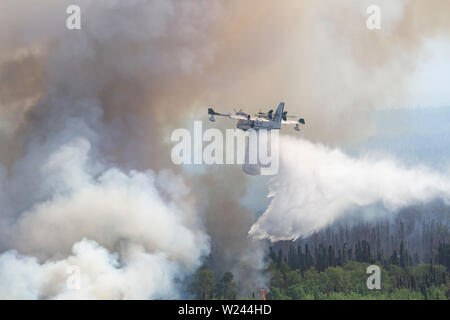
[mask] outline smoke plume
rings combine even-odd
[[[0,255],[0,292],[2,298],[172,298],[179,298],[179,291],[175,284],[201,265],[202,258],[209,253],[209,241],[189,199],[189,190],[181,179],[169,171],[161,171],[158,175],[151,171],[140,172],[136,171],[125,172],[113,167],[107,167],[90,157],[91,146],[86,139],[75,137],[59,147],[41,164],[37,164],[34,175],[39,186],[33,184],[27,199],[36,198],[27,209],[23,210],[19,217],[14,216],[14,206],[24,207],[25,203],[17,199],[15,185],[22,186],[18,181],[6,179],[6,194],[11,193],[11,218],[2,225],[3,246],[7,245],[16,249]],[[65,284],[66,270],[73,265],[81,269],[81,290],[69,290]],[[19,175],[12,179],[20,179]]]
[[[185,68],[194,68],[196,56],[189,53],[189,47],[197,43],[196,34],[208,18],[203,19],[189,31],[180,24],[171,24],[176,19],[194,21],[199,13],[194,6],[178,6],[168,1],[132,1],[127,3],[82,1],[83,30],[70,32],[65,27],[67,1],[51,1],[40,4],[21,1],[1,4],[2,25],[1,42],[2,110],[2,148],[0,172],[1,228],[0,248],[4,252],[0,257],[0,298],[178,298],[183,291],[179,284],[199,267],[209,252],[209,241],[189,187],[180,175],[171,170],[163,155],[171,156],[163,142],[160,118],[166,109],[160,101],[166,96],[169,84]],[[80,290],[70,290],[66,284],[68,267],[79,267],[81,279]],[[194,42],[182,44],[178,38],[182,30],[187,31]]]

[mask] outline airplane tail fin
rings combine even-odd
[[[275,112],[275,114],[273,118],[273,121],[282,123],[281,122],[282,118],[284,109],[284,102],[280,102],[280,103]]]
[[[208,108],[208,114],[210,115],[209,119],[211,122],[215,122],[216,121],[214,116],[217,114],[212,108]]]

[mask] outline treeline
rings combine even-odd
[[[271,277],[269,298],[274,299],[450,299],[450,243],[448,223],[448,208],[439,211],[440,217],[433,213],[427,216],[410,209],[404,211],[393,221],[360,224],[351,226],[334,225],[305,239],[279,242],[269,249],[270,265],[269,270]],[[367,276],[366,269],[371,264],[378,265],[382,271],[382,290],[369,290],[366,285]]]
[[[399,299],[403,300],[416,299],[450,299],[450,272],[448,262],[450,255],[450,244],[441,244],[436,256],[437,263],[423,264],[412,266],[409,262],[410,257],[405,250],[402,257],[398,257],[382,263],[376,260],[369,253],[369,244],[361,242],[361,247],[354,248],[360,261],[347,260],[341,259],[333,253],[333,248],[324,249],[314,257],[310,252],[307,245],[304,250],[297,248],[297,253],[291,248],[286,256],[280,249],[276,255],[272,248],[269,257],[267,274],[270,278],[267,299],[367,299]],[[219,278],[213,271],[207,268],[200,268],[192,280],[189,288],[192,295],[197,299],[261,299],[260,288],[256,288],[251,296],[238,296],[238,284],[234,281],[232,272],[226,272]],[[370,290],[367,286],[367,267],[372,264],[378,265],[381,270],[381,289]],[[447,267],[440,263],[446,261]]]
[[[280,263],[272,261],[269,268],[271,274],[269,299],[276,299],[289,300],[293,299],[310,300],[316,299],[325,300],[356,300],[360,299],[369,300],[375,299],[386,300],[420,300],[424,299],[437,300],[448,300],[450,296],[450,281],[448,269],[441,265],[425,264],[412,267],[401,267],[397,265],[389,265],[388,268],[381,267],[381,289],[368,290],[367,280],[370,275],[366,273],[368,263],[349,261],[342,266],[329,267],[320,272],[312,267],[303,272],[298,269],[291,269],[283,259]]]
[[[279,247],[277,254],[271,246],[269,255],[271,260],[279,266],[283,261],[293,270],[299,269],[302,272],[312,268],[319,272],[323,271],[329,267],[343,266],[350,261],[363,262],[373,264],[376,262],[381,266],[388,268],[392,265],[396,265],[404,268],[417,265],[420,263],[416,252],[414,256],[406,249],[403,241],[400,242],[399,250],[394,249],[390,256],[385,257],[378,251],[374,254],[369,242],[365,240],[358,240],[353,248],[344,247],[337,250],[330,245],[326,247],[322,244],[315,245],[314,252],[310,249],[308,244],[305,244],[303,248],[299,246],[295,247],[292,243],[288,248],[287,253],[283,252]],[[440,264],[450,271],[450,244],[446,243],[439,243],[430,260],[430,263]]]
[[[404,209],[393,218],[388,220],[369,222],[361,221],[350,226],[345,224],[336,223],[307,237],[292,241],[279,241],[273,246],[276,253],[280,248],[284,253],[292,255],[291,246],[303,248],[305,255],[307,246],[310,255],[315,259],[315,263],[322,261],[317,267],[319,271],[323,271],[327,266],[341,265],[348,261],[370,262],[376,260],[382,262],[385,266],[389,263],[398,264],[402,266],[411,265],[416,265],[420,263],[429,263],[433,260],[443,244],[450,243],[450,208],[439,202],[422,207],[416,206]],[[438,262],[448,266],[448,261]],[[302,259],[305,264],[311,260]]]

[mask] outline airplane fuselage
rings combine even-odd
[[[219,113],[215,112],[212,108],[208,108],[209,120],[215,123],[215,116],[221,116],[228,117],[234,119],[238,119],[237,124],[237,128],[246,131],[250,129],[258,130],[260,129],[273,130],[271,129],[277,130],[281,129],[281,124],[295,124],[295,130],[300,131],[299,124],[305,124],[304,118],[297,121],[291,121],[286,119],[287,112],[284,112],[284,102],[280,102],[275,112],[274,113],[272,108],[268,113],[259,112],[257,117],[253,118],[247,113],[242,111],[236,112],[235,116],[230,113]]]
[[[255,129],[253,130],[264,129],[270,130],[273,129],[279,129],[281,128],[281,124],[280,122],[270,121],[248,120],[241,120],[243,119],[237,121],[237,128],[238,128],[245,131],[249,129]]]

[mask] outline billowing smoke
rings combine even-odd
[[[50,1],[43,4],[10,1],[2,4],[1,77],[3,86],[1,93],[2,164],[0,168],[1,229],[0,244],[0,298],[175,298],[183,296],[180,285],[186,277],[195,272],[209,253],[209,241],[189,187],[165,162],[171,157],[163,140],[158,115],[164,115],[164,101],[159,105],[172,79],[185,68],[194,67],[197,56],[189,53],[189,47],[195,43],[196,33],[202,26],[193,26],[189,32],[180,24],[171,24],[176,19],[194,21],[197,16],[196,6],[176,6],[170,1],[134,1],[123,3],[104,1],[81,1],[84,29],[70,32],[65,27],[67,1]],[[81,280],[79,290],[71,290],[66,284],[68,277],[67,271],[73,267],[79,268]],[[177,38],[184,29],[193,39],[192,44],[178,42]]]
[[[98,245],[95,241],[84,239],[73,244],[72,254],[61,260],[48,261],[42,264],[34,257],[18,255],[16,251],[8,251],[0,256],[0,296],[4,299],[41,299],[45,298],[68,299],[137,299],[160,298],[179,298],[180,289],[174,279],[183,279],[186,273],[185,269],[162,253],[149,254],[143,247],[136,245],[129,245],[126,250],[125,257],[119,258],[119,256]]]
[[[280,172],[270,183],[272,201],[268,208],[252,227],[249,233],[253,238],[277,240],[294,239],[307,236],[352,213],[356,209],[368,218],[374,214],[373,210],[361,210],[367,207],[381,205],[387,210],[375,210],[375,214],[379,218],[381,213],[386,212],[394,213],[400,208],[437,199],[450,203],[450,175],[434,171],[424,166],[406,167],[394,159],[385,156],[368,154],[357,157],[350,156],[337,149],[330,148],[320,144],[314,144],[305,140],[285,136],[281,138],[280,165]]]
[[[0,294],[4,297],[50,298],[54,297],[127,298],[177,297],[181,294],[176,285],[202,264],[210,249],[217,257],[219,271],[233,269],[241,287],[264,287],[262,274],[264,246],[246,238],[255,214],[240,204],[249,179],[234,170],[206,170],[205,176],[193,178],[171,164],[168,138],[174,128],[190,125],[185,120],[206,112],[206,107],[213,104],[224,111],[240,106],[250,112],[267,109],[284,99],[289,112],[304,117],[308,123],[308,139],[333,143],[353,137],[361,138],[375,129],[368,116],[373,108],[395,102],[405,94],[405,80],[413,69],[423,39],[449,31],[448,2],[439,0],[379,1],[382,10],[382,30],[373,33],[366,28],[366,8],[372,1],[284,1],[280,3],[265,0],[227,1],[201,0],[187,3],[173,0],[51,0],[45,1],[7,0],[0,3],[0,248]],[[63,268],[72,264],[81,266],[82,290],[77,293],[67,292]],[[66,7],[78,3],[82,14],[82,30],[66,30]],[[98,261],[98,268],[86,264],[86,260]]]
[[[38,182],[28,190],[19,183],[20,175],[13,176],[12,180],[5,178],[4,194],[11,197],[10,206],[12,219],[5,221],[9,211],[3,211],[2,242],[28,256],[19,255],[16,251],[8,251],[0,256],[0,293],[3,298],[178,298],[180,291],[176,284],[201,265],[202,258],[209,253],[209,241],[196,214],[193,204],[189,199],[189,190],[181,179],[166,169],[157,174],[151,171],[140,172],[134,171],[125,172],[92,159],[90,143],[85,138],[75,137],[59,147],[41,163],[35,163],[34,176]],[[70,290],[66,285],[67,269],[73,266],[79,268],[81,277],[80,290]],[[13,214],[27,203],[18,201],[27,194],[27,199],[37,199],[16,218]]]
[[[225,272],[229,271],[233,272],[236,281],[239,285],[241,293],[245,296],[249,296],[253,293],[258,294],[259,289],[265,288],[268,282],[264,274],[265,264],[265,243],[248,238],[248,231],[256,218],[256,212],[245,207],[240,201],[244,196],[247,185],[239,165],[237,168],[223,168],[197,178],[198,184],[197,190],[198,198],[204,205],[205,226],[211,236],[211,257],[206,263],[221,275]],[[223,184],[231,185],[235,187],[222,189],[222,192],[208,192],[207,188]]]

